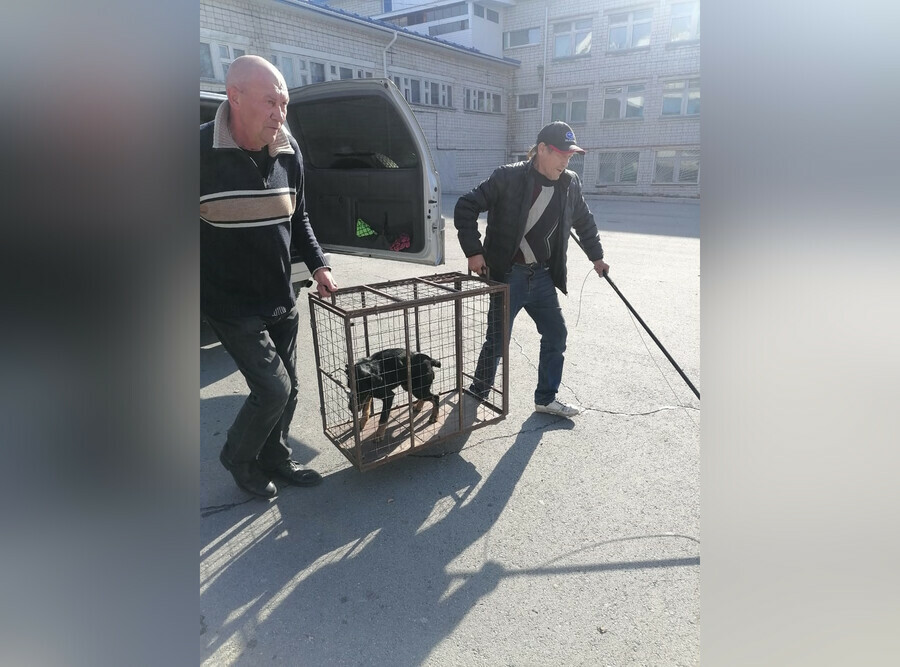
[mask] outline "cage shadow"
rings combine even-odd
[[[540,416],[532,415],[485,480],[462,455],[432,460],[411,456],[363,473],[349,467],[327,477],[322,486],[279,496],[274,503],[279,513],[278,523],[227,563],[201,595],[201,610],[214,633],[203,652],[205,658],[214,657],[223,644],[244,646],[245,658],[291,662],[291,656],[303,655],[305,664],[372,663],[389,656],[392,665],[420,665],[439,642],[452,632],[480,600],[496,588],[507,572],[495,563],[485,562],[481,570],[461,583],[447,572],[451,562],[489,532],[504,510],[545,431],[573,428],[568,419],[549,423]],[[204,526],[204,543],[209,544],[223,527]],[[278,645],[260,650],[261,637],[278,635]],[[469,435],[465,433],[452,441],[457,445]],[[266,579],[254,586],[263,571]]]

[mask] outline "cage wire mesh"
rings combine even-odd
[[[501,300],[502,331],[508,332],[508,286],[462,273],[448,273],[340,289],[325,300],[314,293],[309,294],[310,314],[324,433],[357,469],[365,470],[463,432],[502,420],[508,412],[508,335],[504,337],[498,370],[485,399],[468,391],[487,332],[490,299]],[[376,396],[394,392],[386,422],[380,422],[385,402]],[[416,353],[422,353],[434,361],[430,384],[428,366]],[[364,407],[370,394],[376,395],[368,419]],[[436,398],[436,410],[429,397]]]

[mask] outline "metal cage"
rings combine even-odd
[[[324,433],[358,470],[366,470],[467,431],[503,420],[508,412],[508,285],[460,273],[448,273],[340,289],[324,300],[315,293],[309,294],[310,316]],[[375,398],[372,416],[366,421],[356,389],[363,386],[372,355],[393,348],[400,348],[404,368],[395,371],[392,378],[400,384],[393,389],[394,399],[385,425],[378,429],[383,402]],[[502,354],[495,380],[486,397],[473,394],[469,389],[486,334],[490,299],[502,299]],[[439,399],[435,410],[416,410],[423,405],[412,392],[423,383],[413,376],[415,354],[421,352],[438,362],[429,390]]]

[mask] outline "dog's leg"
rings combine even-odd
[[[363,410],[359,427],[361,433],[365,427],[373,409],[373,398],[370,394],[367,398],[363,405]]]
[[[378,426],[376,430],[375,439],[374,437],[375,442],[380,442],[384,437],[391,407],[395,395],[391,392],[382,400],[383,404]]]
[[[414,414],[418,414],[423,408],[424,402],[424,400],[420,399],[418,399],[414,405],[413,410]]]
[[[437,422],[438,418],[439,408],[439,396],[432,394],[431,401],[433,405],[432,412],[429,423],[433,424]]]

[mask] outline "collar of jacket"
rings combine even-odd
[[[560,175],[558,181],[561,186],[567,191],[572,179],[573,172],[567,169]],[[533,157],[528,163],[528,170],[527,174],[532,183],[536,180],[534,175],[539,174],[535,165]]]
[[[229,102],[225,99],[217,110],[214,122],[213,149],[241,149],[230,133],[228,123],[230,108]],[[270,158],[282,153],[294,154],[294,150],[291,145],[283,125],[279,130],[274,141],[268,145]]]

